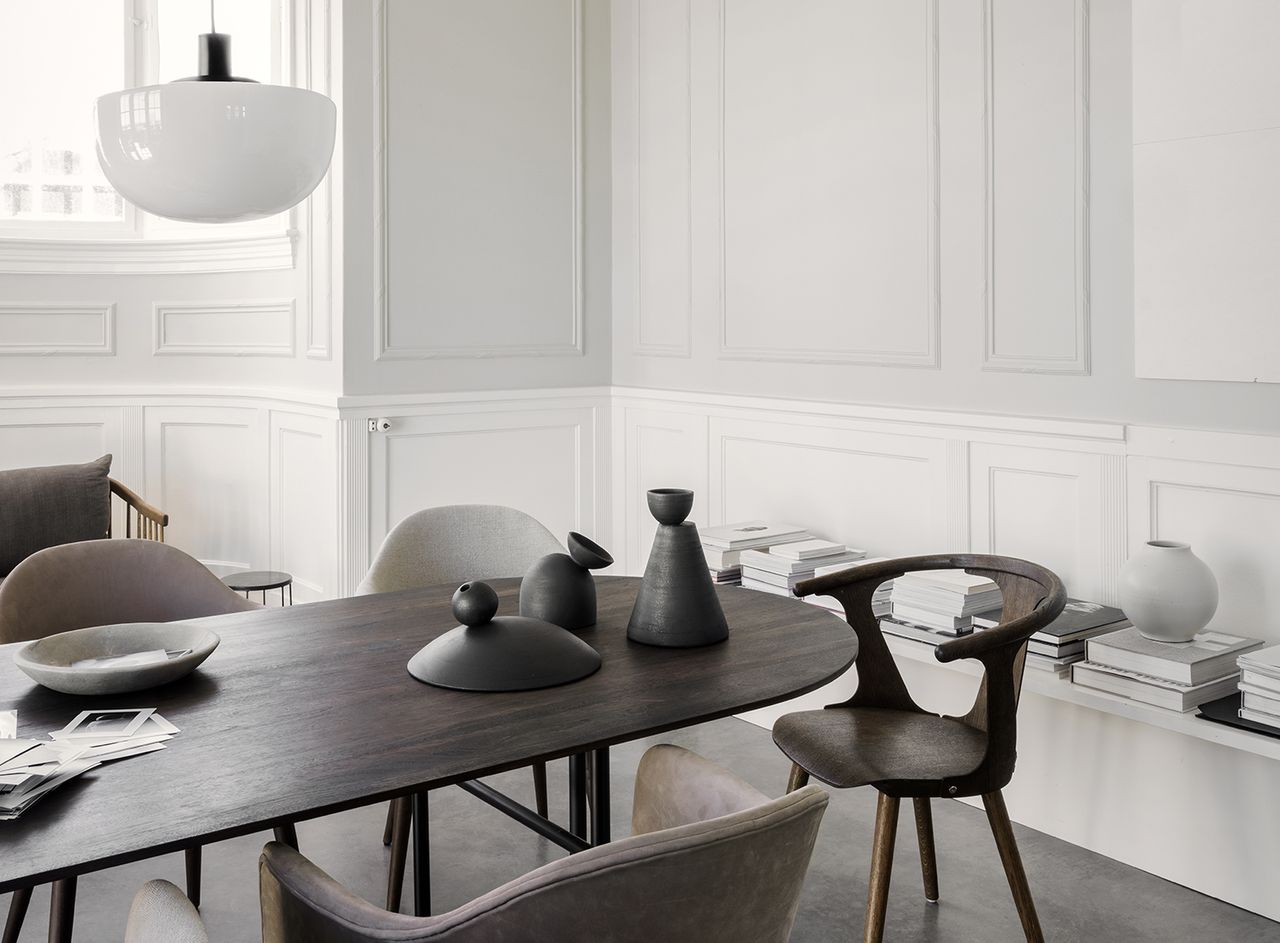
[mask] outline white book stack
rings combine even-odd
[[[1241,698],[1239,716],[1243,719],[1280,730],[1280,645],[1273,645],[1239,656],[1237,663],[1240,670],[1239,687]]]
[[[743,550],[741,557],[741,580],[744,587],[791,597],[796,584],[815,575],[818,567],[845,566],[865,558],[865,551],[848,547],[840,543],[814,538],[772,546],[767,550],[755,549]]]
[[[986,577],[972,575],[960,570],[948,569],[907,573],[895,580],[890,595],[891,611],[888,622],[953,637],[973,632],[973,616],[987,612],[1002,603],[1000,590],[994,581]]]
[[[1086,660],[1072,665],[1072,683],[1171,710],[1187,713],[1204,703],[1229,695],[1236,689],[1240,675],[1237,658],[1262,646],[1262,641],[1215,631],[1205,631],[1195,636],[1190,642],[1173,644],[1147,639],[1133,626],[1086,640]]]
[[[700,533],[704,553],[713,582],[719,584],[738,584],[741,578],[741,555],[744,550],[767,548],[775,545],[805,540],[809,536],[806,529],[793,525],[751,520],[708,528]]]
[[[875,618],[880,619],[888,615],[890,607],[889,599],[894,580],[888,580],[878,586],[872,596],[871,602],[872,612]],[[887,557],[878,556],[865,558],[851,562],[827,564],[815,567],[813,577],[824,576],[873,563],[885,561]],[[835,597],[815,595],[803,598],[806,602],[844,617],[843,605]]]

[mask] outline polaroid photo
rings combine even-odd
[[[17,710],[0,711],[0,739],[16,739],[17,735],[17,722],[18,714]]]
[[[94,710],[82,712],[64,728],[51,734],[55,739],[74,740],[90,740],[123,739],[133,736],[154,712],[154,708],[140,709]]]

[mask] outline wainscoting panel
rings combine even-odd
[[[717,127],[694,124],[695,148],[718,149],[718,179],[704,182],[720,195],[719,219],[704,227],[719,238],[720,355],[727,358],[937,367],[939,362],[937,0],[773,3],[768,0],[723,1],[698,7],[697,17],[718,16],[717,35],[698,29],[694,57],[719,63]],[[892,220],[892,225],[868,226],[866,220]]]
[[[596,533],[609,516],[597,513],[595,502],[597,457],[593,409],[523,410],[390,416],[390,431],[370,433],[370,553],[375,553],[389,530],[404,517],[425,507],[472,503],[504,504],[523,510],[540,520],[563,542],[569,529]]]
[[[620,495],[625,502],[625,532],[627,536],[623,553],[615,555],[626,573],[643,574],[657,526],[648,508],[646,494],[649,489],[665,487],[689,488],[695,492],[694,506],[689,518],[700,527],[707,527],[710,498],[708,491],[708,424],[705,416],[681,412],[627,408],[624,419],[625,453],[623,484]]]
[[[268,498],[267,410],[229,407],[156,407],[145,410],[146,444],[145,496],[171,515],[166,540],[215,568],[267,568]]]
[[[878,555],[903,555],[946,546],[947,534],[944,478],[946,445],[942,440],[745,420],[712,418],[710,422],[710,503],[712,524],[758,518],[784,521],[809,528],[818,535],[868,549]]]
[[[0,355],[87,355],[110,356],[115,353],[115,304],[69,305],[42,303],[0,304]]]
[[[158,303],[154,305],[153,347],[155,355],[200,355],[293,357],[295,352],[295,307],[292,299],[262,301]]]
[[[1088,144],[1089,0],[984,0],[985,104],[985,370],[1081,374],[1089,373]]]
[[[121,409],[116,406],[93,407],[0,409],[0,470],[34,466],[84,463],[108,453],[113,453],[113,477],[121,478],[118,467],[125,463]]]
[[[1280,642],[1280,548],[1275,537],[1280,531],[1280,468],[1266,468],[1132,456],[1129,461],[1130,552],[1136,552],[1148,539],[1184,541],[1211,567],[1219,583],[1220,603],[1211,627]]]
[[[1102,595],[1102,520],[1101,481],[1102,455],[975,443],[971,448],[971,504],[973,547],[976,552],[1016,556],[1042,563],[1057,573],[1075,596],[1096,600]]]
[[[336,595],[338,562],[335,554],[338,514],[335,504],[338,454],[333,420],[273,411],[270,415],[270,568],[288,571],[294,576],[293,592],[297,602],[307,602]]]

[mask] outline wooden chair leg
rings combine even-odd
[[[3,933],[3,943],[17,943],[34,890],[30,887],[16,889],[12,894],[8,914]]]
[[[410,835],[411,817],[409,799],[406,797],[393,800],[388,814],[392,820],[391,856],[388,874],[386,909],[396,914],[400,910]]]
[[[537,762],[532,766],[535,794],[535,803],[536,811],[544,818],[548,817],[548,801],[547,766],[545,762]]]
[[[808,771],[798,764],[793,763],[785,792],[790,793],[804,787],[809,782],[809,775]]]
[[[1003,798],[1000,790],[982,796],[989,821],[1011,890],[1027,943],[1043,943],[1044,938]]]
[[[913,798],[913,800],[925,895],[927,902],[936,903],[939,899],[939,890],[933,825],[930,798]]]
[[[899,810],[899,798],[880,793],[878,797],[867,908],[864,926],[864,943],[878,943],[882,940],[885,920]]]
[[[394,800],[388,807],[382,840],[383,846],[389,846],[392,842],[395,812]]]
[[[194,907],[199,909],[200,905],[201,887],[202,847],[197,847],[185,849],[185,862],[186,892],[189,900]]]

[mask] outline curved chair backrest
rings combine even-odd
[[[90,626],[134,622],[166,622],[255,609],[258,605],[240,597],[197,560],[172,546],[149,540],[92,540],[46,548],[23,560],[0,585],[0,643],[39,639],[52,634]]]
[[[357,595],[413,589],[445,582],[522,576],[541,556],[565,550],[550,531],[533,517],[513,508],[495,505],[451,505],[425,509],[412,514],[395,526],[385,539],[368,572],[356,591]]]
[[[394,940],[400,943],[544,943],[549,940],[608,940],[620,943],[691,940],[700,943],[785,943],[789,938],[805,874],[828,795],[812,785],[772,801],[721,768],[677,747],[657,746],[648,751],[637,774],[635,818],[640,834],[550,863],[448,913],[431,917],[410,917],[386,912],[351,894],[292,849],[274,842],[265,848],[260,867],[264,943],[371,943]]]
[[[170,882],[163,880],[151,880],[137,892],[130,908],[125,935],[125,943],[210,943],[199,913],[183,892]]]

